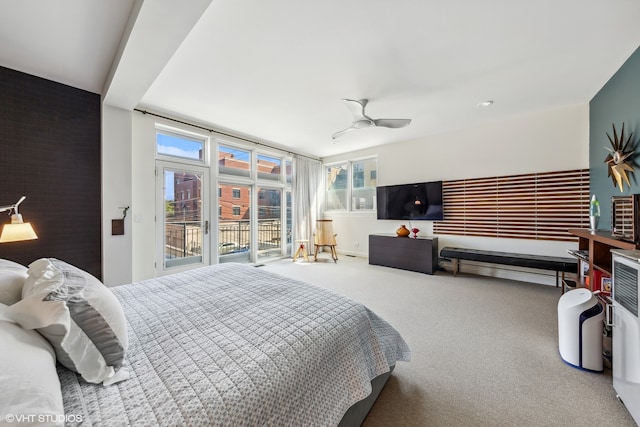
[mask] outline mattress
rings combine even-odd
[[[85,383],[80,376],[62,367],[58,369],[66,414],[74,414],[86,426],[160,425],[165,426],[259,426],[274,425],[337,426],[349,407],[371,394],[371,380],[389,371],[396,361],[410,361],[410,350],[401,336],[391,325],[364,306],[336,293],[244,264],[222,264],[112,288],[123,307],[128,323],[129,347],[124,366],[130,373],[130,379],[108,386]]]

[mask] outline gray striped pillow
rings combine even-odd
[[[36,329],[49,341],[56,351],[57,360],[66,367],[79,373],[87,382],[111,384],[116,379],[126,379],[127,375],[115,375],[122,367],[128,344],[126,320],[121,306],[114,294],[96,278],[90,274],[65,262],[52,258],[42,258],[30,264],[22,294],[23,299],[9,308],[11,317],[26,329]]]

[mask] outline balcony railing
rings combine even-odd
[[[202,255],[202,230],[200,222],[190,221],[173,221],[166,223],[165,250],[165,259],[183,258]],[[250,247],[251,232],[249,220],[241,220],[229,221],[221,220],[218,227],[218,253],[222,255],[249,251]],[[281,220],[267,219],[258,221],[258,251],[264,251],[279,250],[281,242]],[[290,233],[287,233],[287,243],[290,243]]]
[[[200,221],[175,221],[173,222],[167,222],[165,228],[165,259],[175,259],[201,255],[202,251],[202,228]]]

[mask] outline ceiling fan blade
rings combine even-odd
[[[353,121],[356,122],[364,120],[370,120],[364,113],[365,106],[367,105],[368,101],[367,99],[356,100],[346,99],[342,99],[346,106],[351,112],[354,118]]]
[[[332,135],[332,139],[334,139],[334,140],[346,133],[353,130],[358,129],[353,126],[352,126],[348,128],[337,132]]]
[[[377,119],[373,120],[374,124],[379,127],[396,128],[401,128],[407,126],[411,123],[411,119]]]

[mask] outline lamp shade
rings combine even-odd
[[[38,238],[30,223],[24,223],[20,214],[13,214],[11,218],[11,224],[5,224],[0,237],[0,243],[3,243],[36,239]]]

